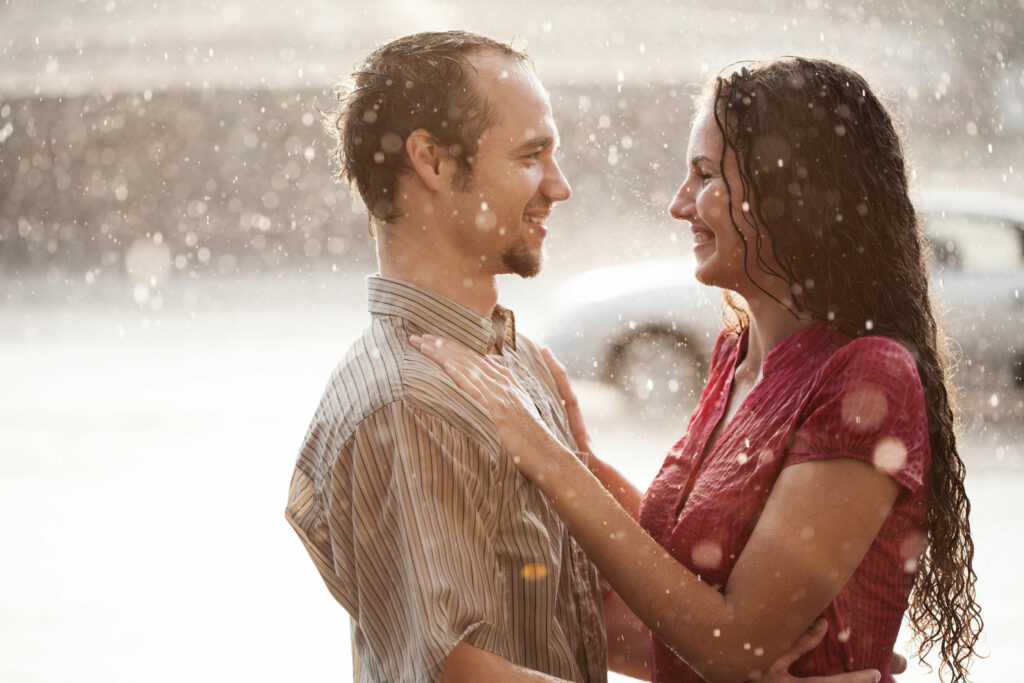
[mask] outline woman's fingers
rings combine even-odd
[[[560,396],[564,404],[568,407],[577,403],[576,397],[573,391],[567,374],[564,368],[547,347],[541,348],[541,354],[556,384]]]
[[[529,394],[519,385],[511,371],[486,357],[459,344],[429,335],[414,335],[409,338],[411,344],[445,371],[458,387],[478,403],[490,414],[506,451],[518,468],[528,476],[543,466],[546,453],[565,449],[548,430]]]
[[[828,629],[827,619],[820,617],[799,637],[795,643],[772,664],[771,670],[778,672],[786,672],[793,663],[806,653],[813,649],[824,637]]]
[[[412,335],[409,342],[425,355],[441,366],[458,387],[487,409],[491,407],[484,392],[481,388],[481,373],[475,358],[470,355],[461,352],[458,344],[447,344],[442,338]]]
[[[540,352],[555,382],[567,415],[571,432],[578,448],[585,451],[591,451],[590,441],[585,426],[578,400],[572,388],[567,374],[564,368],[546,346]]]
[[[479,373],[495,379],[503,376],[502,368],[490,361],[487,357],[474,353],[460,343],[447,340],[433,335],[426,334],[421,336],[415,335],[410,336],[410,343],[441,366],[446,362],[453,362],[468,368],[472,367]]]
[[[457,385],[476,399],[493,414],[495,406],[508,401],[510,395],[515,393],[518,386],[513,376],[503,368],[456,342],[452,342],[432,335],[412,335],[409,342],[422,353],[439,365],[455,380],[454,370],[458,372]]]
[[[450,362],[443,362],[442,367],[460,389],[469,395],[486,409],[490,409],[485,395],[478,386],[477,382],[461,368],[454,363]]]
[[[876,670],[870,669],[830,676],[803,678],[795,677],[788,672],[790,666],[802,656],[816,647],[828,631],[827,619],[820,617],[801,636],[790,648],[774,662],[761,680],[767,683],[877,683],[880,679],[880,673]]]

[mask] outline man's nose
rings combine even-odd
[[[571,188],[568,182],[557,163],[552,160],[545,179],[545,184],[543,190],[545,195],[553,201],[564,201],[570,198],[571,194]]]

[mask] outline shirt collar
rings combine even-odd
[[[432,291],[404,281],[374,275],[367,278],[369,313],[377,315],[393,315],[409,322],[421,332],[433,334],[461,343],[482,354],[488,354],[494,349],[501,354],[505,345],[516,351],[515,321],[513,311],[497,305],[490,319],[456,302]]]

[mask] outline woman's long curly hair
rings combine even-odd
[[[937,645],[941,653],[941,673],[949,672],[957,683],[963,682],[983,624],[975,595],[974,549],[969,522],[970,505],[964,487],[965,468],[957,449],[951,400],[946,385],[945,343],[931,306],[926,270],[927,244],[910,198],[903,150],[890,115],[861,76],[846,67],[824,60],[788,57],[749,65],[727,78],[716,78],[705,92],[703,106],[711,106],[723,140],[722,174],[727,153],[736,153],[742,188],[728,188],[730,203],[736,191],[741,191],[756,238],[752,247],[761,269],[790,283],[795,313],[826,321],[832,329],[851,338],[880,334],[898,341],[913,353],[924,389],[932,454],[927,538],[907,613],[918,637],[920,661]],[[742,309],[731,299],[725,300],[741,329],[750,321]],[[761,257],[762,245],[770,249],[777,269]]]

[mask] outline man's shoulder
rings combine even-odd
[[[409,332],[399,318],[375,318],[349,348],[343,358],[331,373],[317,412],[318,419],[335,425],[350,436],[364,420],[385,409],[400,411],[409,416],[422,415],[425,419],[444,422],[485,446],[496,449],[500,443],[488,414],[457,386],[438,365],[417,351],[409,342]]]
[[[318,417],[323,421],[348,423],[354,425],[402,397],[401,367],[407,350],[401,340],[401,331],[392,323],[374,319],[351,345],[329,376],[318,410]]]

